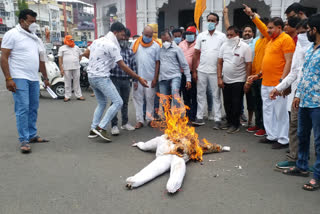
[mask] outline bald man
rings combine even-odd
[[[137,123],[135,128],[138,129],[144,126],[144,121],[143,108],[144,96],[146,99],[146,121],[148,125],[153,119],[154,108],[155,88],[157,84],[158,80],[160,63],[160,45],[154,40],[153,35],[153,30],[151,26],[146,26],[143,31],[142,36],[137,39],[133,45],[133,51],[135,54],[136,61],[138,74],[143,78],[147,80],[149,88],[144,88],[137,82],[134,83],[133,99],[136,111],[136,117]]]

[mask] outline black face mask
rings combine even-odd
[[[307,37],[309,41],[315,43],[316,39],[316,35],[315,34],[311,34],[311,30],[307,32]]]

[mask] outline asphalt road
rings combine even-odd
[[[165,188],[169,173],[163,175],[151,182],[137,189],[131,190],[125,190],[125,179],[134,174],[156,157],[153,153],[146,153],[131,147],[132,141],[145,141],[162,133],[148,127],[131,132],[123,131],[120,136],[114,137],[112,143],[106,143],[99,139],[88,139],[87,136],[96,102],[94,98],[89,97],[89,92],[83,92],[86,98],[85,102],[73,100],[68,103],[58,100],[52,100],[47,93],[43,92],[44,97],[40,101],[38,126],[40,135],[49,138],[51,143],[33,145],[33,153],[29,155],[23,155],[19,153],[12,95],[5,90],[3,76],[0,74],[0,134],[1,138],[0,159],[0,214],[106,214],[146,213],[151,214],[170,213],[209,213],[273,214],[298,213],[319,213],[319,201],[320,191],[314,192],[306,192],[301,187],[309,178],[290,177],[274,170],[275,163],[284,159],[286,150],[274,151],[270,146],[257,143],[258,138],[246,132],[244,127],[239,134],[229,135],[222,131],[213,131],[212,122],[208,122],[204,127],[197,128],[200,137],[224,145],[231,146],[231,153],[212,154],[204,156],[203,164],[192,162],[188,163],[186,176],[181,191],[174,195],[167,194]],[[133,125],[135,119],[133,106],[131,101],[130,106],[130,120]],[[314,156],[310,158],[313,163]]]

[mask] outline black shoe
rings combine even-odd
[[[289,144],[281,144],[277,142],[276,142],[272,144],[272,149],[281,149],[288,148]]]
[[[278,142],[276,141],[270,140],[266,138],[259,140],[259,143],[268,144],[272,144]]]
[[[222,122],[218,121],[214,123],[213,129],[218,130],[222,129],[221,128],[221,123]]]
[[[233,134],[240,131],[240,128],[239,127],[235,127],[233,126],[229,128],[227,132],[229,134]]]
[[[200,126],[205,125],[205,123],[203,119],[197,119],[193,122],[192,123],[193,125]]]
[[[221,125],[220,128],[220,129],[224,130],[228,130],[231,126],[231,124],[227,123],[225,123]]]
[[[92,131],[103,139],[107,141],[111,142],[111,139],[109,135],[106,130],[102,129],[93,129]]]

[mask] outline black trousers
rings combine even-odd
[[[241,107],[242,109],[244,90],[243,91],[244,83],[245,82],[239,82],[235,83],[229,84],[224,83],[223,96],[227,122],[231,125],[237,128],[238,127],[240,126],[240,123]]]
[[[182,75],[180,91],[180,96],[182,92],[184,103],[186,105],[191,109],[187,110],[187,116],[188,116],[190,121],[194,121],[196,120],[197,108],[197,89],[196,84],[192,79],[191,81],[191,85],[192,85],[191,89],[187,90],[185,87],[186,83],[186,77],[183,73]]]
[[[261,89],[262,79],[257,79],[259,80],[254,81],[251,87],[251,91],[253,95],[255,107],[254,109],[255,113],[255,125],[260,129],[264,129],[263,118],[263,112],[262,107],[263,105],[261,95]]]

